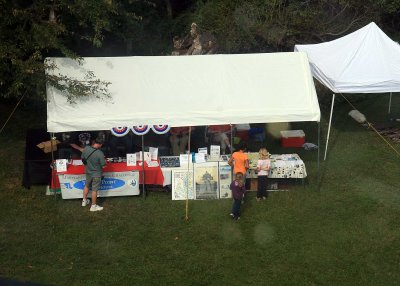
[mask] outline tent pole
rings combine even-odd
[[[232,156],[233,150],[232,152],[233,144],[233,126],[234,125],[230,124],[231,129],[230,136],[230,147],[231,145],[230,152]]]
[[[326,159],[327,152],[329,141],[330,131],[332,118],[334,105],[335,98],[335,94],[333,94],[332,99],[330,115],[329,123],[328,128],[326,144],[325,149],[324,158],[324,162]]]
[[[142,135],[142,182],[143,194],[142,192],[143,198],[146,198],[147,193],[146,195],[145,182],[145,168],[144,163],[145,165],[144,150],[144,135]]]
[[[392,92],[390,92],[389,101],[388,114],[391,114],[391,108],[392,96]]]
[[[317,177],[318,175],[317,184],[317,190],[319,193],[320,189],[320,157],[320,138],[321,128],[320,126],[321,124],[319,120],[318,125],[318,137],[317,141],[318,143],[317,157],[318,155],[317,162]]]
[[[50,190],[53,185],[54,188],[55,186],[55,180],[56,172],[57,172],[55,168],[57,167],[55,163],[54,162],[54,156],[53,145],[53,141],[54,133],[50,133],[51,152],[51,164],[52,168],[51,169],[52,173],[51,174],[52,182],[52,186],[51,187],[50,185]],[[54,199],[56,199],[56,189],[54,189]]]
[[[186,189],[186,209],[185,220],[187,220],[189,219],[188,212],[188,201],[189,183],[189,171],[191,156],[191,151],[190,153],[191,147],[191,126],[189,126],[189,130],[188,147],[188,159],[187,172]]]

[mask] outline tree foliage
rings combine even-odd
[[[291,51],[296,43],[317,43],[338,38],[374,21],[394,40],[400,40],[400,0],[206,0],[86,0],[82,1],[60,0],[0,0],[0,97],[19,97],[23,94],[34,97],[44,98],[45,90],[45,58],[49,56],[65,56],[78,59],[82,56],[162,55],[172,54],[174,36],[181,36],[189,31],[192,22],[196,22],[201,30],[210,32],[216,36],[220,53],[237,53]],[[107,98],[107,83],[95,77],[95,70],[87,73],[87,82],[82,82],[56,74],[47,78],[51,84],[65,91],[71,102],[78,96],[94,95]]]
[[[306,0],[300,1],[278,0],[251,0],[247,1],[233,0],[213,0],[209,1],[198,1],[192,17],[199,25],[215,33],[219,41],[220,46],[228,53],[257,52],[290,51],[296,43],[316,43],[334,39],[351,32],[373,21],[379,24],[383,21],[384,16],[398,11],[400,1],[390,0],[385,1],[365,0]]]
[[[65,56],[77,59],[83,54],[88,54],[88,47],[101,47],[106,33],[115,33],[115,38],[123,33],[130,36],[133,32],[129,30],[129,26],[141,18],[134,13],[138,1],[87,0],[83,1],[55,0],[37,0],[33,1],[19,0],[0,0],[0,62],[0,97],[18,97],[24,94],[28,96],[39,96],[44,99],[45,92],[44,88],[46,80],[45,69],[54,67],[46,65],[44,60],[48,56]],[[88,83],[91,87],[89,92],[101,96],[108,96],[106,87],[109,83],[96,78],[92,72],[87,72],[88,82],[82,82],[70,78],[67,82],[65,77],[55,75],[48,77],[49,83],[65,90],[69,99],[88,95],[87,90]]]

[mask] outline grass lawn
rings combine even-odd
[[[80,207],[80,200],[64,200],[45,195],[45,186],[34,186],[28,190],[21,187],[26,127],[44,126],[45,115],[20,108],[0,137],[0,278],[54,285],[400,285],[400,279],[400,157],[384,144],[376,134],[357,123],[346,114],[351,108],[343,104],[336,106],[327,161],[321,163],[321,190],[317,192],[317,171],[316,152],[293,149],[281,149],[273,140],[267,142],[271,153],[298,152],[307,164],[308,184],[296,187],[287,192],[273,192],[267,201],[257,202],[253,192],[248,194],[249,200],[243,205],[241,221],[234,222],[229,217],[232,200],[189,201],[189,221],[185,221],[185,202],[171,200],[171,195],[163,192],[151,192],[148,197],[123,197],[102,199],[103,212],[90,213],[88,208]],[[387,118],[387,97],[366,96],[366,100],[355,102],[356,106],[373,122],[384,122]],[[316,143],[316,123],[292,124],[306,131],[308,142]],[[322,140],[325,141],[329,111],[323,111],[322,128]],[[0,106],[0,124],[8,117],[8,106]],[[400,114],[400,99],[395,99],[392,108],[394,114]]]

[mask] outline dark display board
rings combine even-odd
[[[160,166],[161,168],[166,167],[180,167],[180,157],[178,156],[162,156],[164,157],[160,157]]]

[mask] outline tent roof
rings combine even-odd
[[[310,62],[312,75],[335,93],[369,93],[400,92],[400,45],[391,39],[373,22],[366,26],[352,33],[338,39],[328,42],[310,45],[296,45],[294,51],[303,51],[307,53]]]
[[[320,121],[320,111],[307,57],[304,53],[276,53],[268,54],[216,55],[188,56],[170,56],[85,58],[82,66],[69,58],[47,58],[58,66],[58,70],[47,70],[48,73],[62,74],[82,80],[86,71],[91,69],[100,80],[111,82],[109,89],[112,99],[108,101],[92,98],[83,100],[71,105],[60,91],[48,85],[47,90],[47,128],[49,132],[61,132],[85,130],[108,130],[114,127],[144,125],[167,124],[171,126],[191,126],[225,124],[306,121]]]

